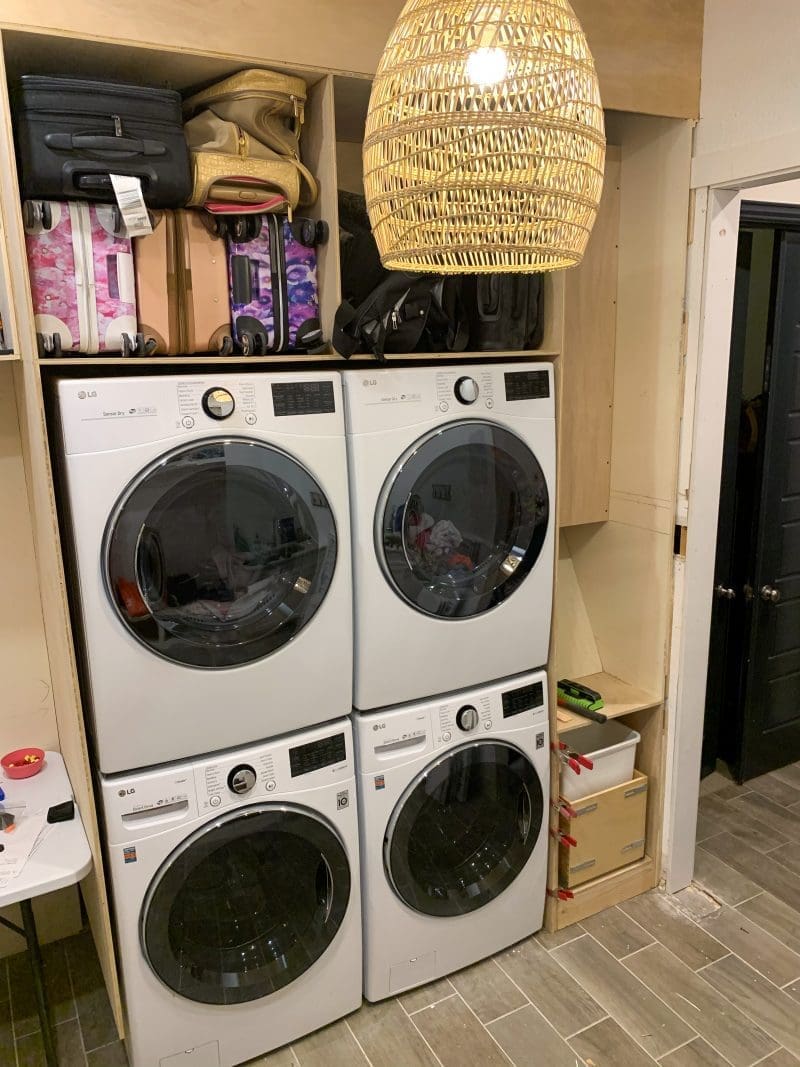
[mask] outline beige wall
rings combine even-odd
[[[800,39],[800,4],[795,0],[772,0],[766,5],[746,0],[706,0],[702,63],[701,120],[696,130],[693,184],[698,186],[723,183],[785,170],[800,170],[800,80],[797,74],[798,43]]]

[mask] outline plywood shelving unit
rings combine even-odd
[[[538,352],[494,354],[499,358],[551,359],[558,386],[560,450],[559,494],[561,535],[551,660],[551,730],[569,732],[576,724],[558,721],[554,696],[555,678],[566,675],[594,679],[607,698],[609,709],[642,732],[639,765],[651,779],[646,859],[580,888],[571,902],[549,901],[547,923],[553,930],[654,885],[659,877],[663,764],[665,652],[671,593],[672,504],[679,419],[681,319],[690,162],[690,99],[696,101],[697,74],[692,70],[677,79],[672,105],[658,103],[664,113],[688,118],[658,118],[619,112],[608,114],[609,150],[606,191],[596,231],[584,264],[573,272],[546,276],[546,331]],[[298,34],[282,53],[273,31],[229,22],[221,42],[216,16],[205,26],[218,51],[207,52],[195,18],[184,42],[170,6],[144,0],[149,17],[132,16],[124,25],[132,40],[109,40],[119,26],[104,30],[107,12],[94,5],[77,5],[70,35],[52,32],[62,16],[48,0],[38,25],[0,26],[0,151],[7,163],[0,173],[0,272],[10,292],[3,316],[14,337],[13,384],[19,418],[19,453],[26,475],[28,520],[34,546],[41,614],[38,648],[45,654],[52,701],[45,726],[57,734],[90,839],[96,867],[82,886],[111,1001],[121,1027],[122,1015],[103,864],[62,559],[45,413],[45,392],[52,373],[110,374],[221,368],[231,369],[346,364],[339,356],[251,359],[202,357],[125,360],[117,357],[38,359],[24,250],[7,86],[24,73],[69,73],[194,89],[249,65],[286,69],[305,77],[310,89],[304,144],[305,159],[320,181],[320,198],[312,214],[328,221],[334,239],[321,251],[319,265],[322,320],[328,337],[340,298],[337,187],[360,188],[360,146],[370,82],[360,66],[364,43],[347,31],[298,64]],[[613,105],[637,110],[653,77],[649,67],[646,79],[614,80]],[[8,9],[31,21],[30,7],[13,0]],[[399,5],[378,4],[388,27]],[[643,17],[639,0],[628,5],[639,28]],[[434,355],[392,356],[392,360],[438,360]],[[552,853],[549,886],[556,887],[557,856]],[[451,358],[488,360],[495,355],[463,353]],[[370,38],[368,71],[374,68],[374,41]],[[557,796],[558,776],[554,761],[551,785]],[[604,62],[616,63],[616,44]],[[90,6],[100,22],[85,19]]]

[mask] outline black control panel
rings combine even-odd
[[[546,398],[550,396],[549,376],[546,370],[538,370],[534,371],[504,372],[506,401],[517,401]]]
[[[502,693],[503,718],[508,718],[529,710],[544,706],[543,684],[541,681]]]
[[[329,381],[299,381],[301,382],[273,383],[271,387],[273,400],[274,413],[276,417],[334,413],[335,405],[333,383]]]
[[[289,750],[291,776],[295,777],[316,771],[328,766],[343,762],[346,758],[345,736],[342,732],[319,740],[295,747]]]

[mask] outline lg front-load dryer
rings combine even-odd
[[[216,375],[58,381],[57,389],[62,461],[75,562],[74,602],[82,620],[85,672],[100,771],[109,774],[230,748],[345,715],[352,707],[351,581],[346,459],[340,377],[333,373]]]
[[[362,968],[357,816],[351,726],[345,719],[292,736],[196,762],[182,762],[148,772],[100,779],[127,1025],[127,1046],[131,1067],[230,1067],[295,1039],[356,1009],[361,1003]]]
[[[546,675],[538,671],[439,700],[355,716],[361,843],[364,929],[365,994],[369,1000],[379,1000],[453,972],[534,933],[542,924],[546,887],[549,780],[549,758]]]
[[[354,706],[362,711],[448,692],[546,665],[551,621],[555,508],[555,430],[552,368],[546,364],[429,367],[344,373],[350,477],[355,595]]]

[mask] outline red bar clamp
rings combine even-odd
[[[550,831],[551,836],[561,844],[571,847],[577,847],[578,843],[576,839],[560,830],[552,829]]]
[[[547,895],[562,901],[566,901],[574,899],[574,894],[571,890],[560,888],[556,890],[547,889]]]

